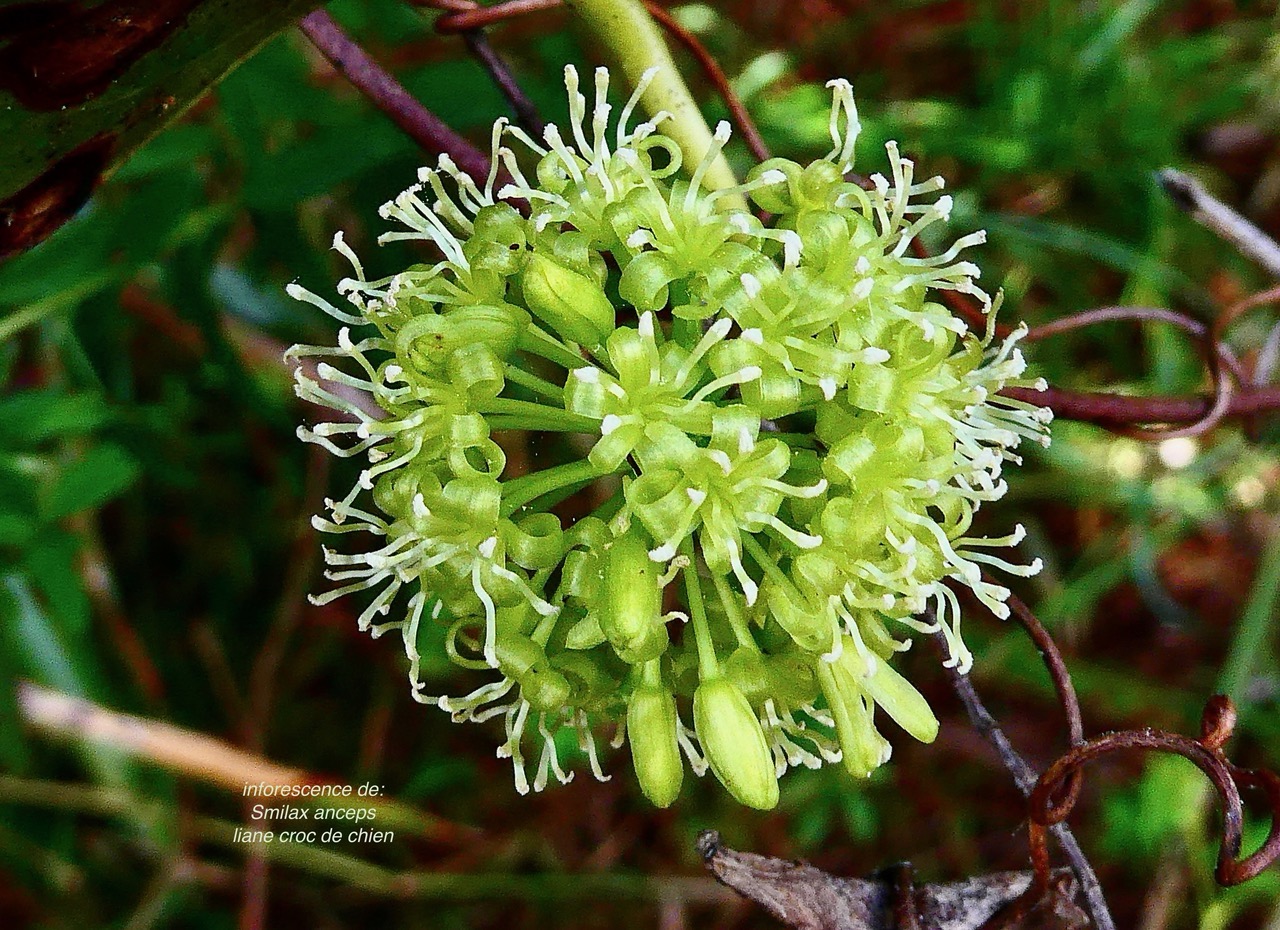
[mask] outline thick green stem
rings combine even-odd
[[[502,516],[510,516],[527,504],[557,489],[586,484],[607,474],[588,461],[584,460],[552,467],[503,483]]]
[[[712,133],[675,64],[659,27],[645,9],[641,0],[566,0],[588,30],[599,40],[634,88],[644,72],[655,66],[659,69],[643,96],[642,102],[651,116],[662,110],[672,115],[661,130],[679,145],[683,154],[686,171],[691,172],[699,165],[712,146]],[[710,190],[733,186],[737,181],[723,153],[718,153],[702,181]],[[746,208],[741,196],[725,196],[726,206]]]

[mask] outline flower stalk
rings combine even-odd
[[[683,151],[685,165],[697,166],[713,147],[713,134],[675,64],[663,34],[640,0],[567,0],[567,4],[614,61],[632,87],[638,86],[647,72],[656,67],[658,71],[640,99],[652,118],[663,111],[671,115],[664,131]],[[738,183],[723,153],[717,153],[703,181],[712,190],[731,188]],[[746,206],[741,196],[733,194],[727,202],[737,207]]]

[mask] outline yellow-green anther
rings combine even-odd
[[[683,777],[683,766],[677,737],[679,723],[674,695],[662,684],[655,659],[646,664],[641,682],[636,685],[628,703],[626,723],[635,771],[642,790],[652,803],[661,808],[669,807],[679,795]]]
[[[694,713],[695,729],[710,766],[717,778],[738,801],[752,808],[768,810],[776,806],[779,798],[779,789],[776,768],[759,721],[747,699],[733,682],[725,676],[702,680],[694,694]]]
[[[614,308],[601,288],[595,281],[556,260],[534,252],[520,276],[523,298],[530,312],[567,340],[589,346],[596,346],[603,343],[615,326]]]

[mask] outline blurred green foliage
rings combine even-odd
[[[744,813],[697,785],[667,814],[646,809],[626,776],[517,799],[487,733],[469,734],[404,695],[396,648],[359,637],[347,609],[307,607],[319,544],[306,523],[322,497],[354,476],[311,457],[292,434],[301,416],[278,356],[290,341],[331,341],[331,321],[282,295],[291,279],[322,293],[344,272],[328,246],[339,228],[375,274],[416,260],[409,245],[376,246],[378,206],[412,181],[422,155],[290,30],[275,38],[121,166],[81,212],[45,244],[0,266],[0,717],[0,765],[42,789],[40,804],[0,780],[0,926],[233,927],[242,909],[241,854],[192,812],[241,823],[239,801],[97,750],[70,750],[25,731],[10,683],[20,678],[262,750],[273,759],[332,777],[385,784],[395,796],[482,832],[455,847],[405,839],[384,848],[348,846],[271,870],[270,927],[653,926],[659,907],[622,904],[644,874],[694,873],[693,830],[715,825],[730,843],[855,874],[910,857],[926,878],[959,876],[1023,863],[1017,797],[950,702],[927,643],[907,658],[948,720],[936,747],[900,746],[897,762],[865,785],[851,785],[837,770],[791,776],[776,814]],[[865,126],[858,167],[879,170],[884,140],[896,137],[927,173],[944,173],[956,196],[955,231],[991,230],[981,258],[988,285],[1007,289],[1006,313],[1036,322],[1107,302],[1171,305],[1200,314],[1268,283],[1258,271],[1170,207],[1150,176],[1166,164],[1189,168],[1277,231],[1277,67],[1272,4],[1198,2],[812,3],[799,23],[763,1],[675,9],[723,63],[778,154],[817,154],[828,148],[826,78],[853,78]],[[1000,522],[1024,521],[1047,570],[1023,591],[1065,646],[1091,729],[1148,724],[1193,732],[1204,696],[1226,686],[1242,700],[1241,759],[1280,766],[1274,539],[1280,468],[1273,429],[1228,427],[1184,447],[1155,446],[1059,423],[1053,447],[1014,477]],[[1095,771],[1076,820],[1123,922],[1132,925],[1162,880],[1177,893],[1169,927],[1246,928],[1277,920],[1275,874],[1227,894],[1211,885],[1214,813],[1187,765],[1124,758]],[[444,120],[481,140],[505,104],[460,41],[432,34],[429,14],[393,0],[339,0],[329,9]],[[1139,393],[1197,391],[1204,380],[1194,345],[1172,332],[1108,324],[1034,347],[1037,370],[1058,385]],[[969,623],[978,686],[1031,757],[1042,764],[1063,746],[1063,730],[1036,652],[1019,632],[975,615]],[[490,30],[544,117],[560,117],[564,62],[595,63],[557,12]],[[381,894],[364,866],[440,872],[416,898]],[[766,917],[689,904],[700,925],[771,926]],[[1260,346],[1271,326],[1264,314],[1237,327],[1238,349]],[[580,885],[579,870],[612,875],[616,893]],[[725,111],[685,63],[712,119]]]

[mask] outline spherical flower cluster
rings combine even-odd
[[[660,131],[664,115],[632,125],[642,85],[612,120],[606,71],[596,72],[592,107],[568,67],[570,134],[549,125],[541,142],[500,120],[493,133],[494,171],[482,188],[444,158],[382,211],[401,226],[382,239],[422,239],[443,258],[372,280],[339,237],[334,240],[356,271],[337,286],[355,310],[342,310],[294,284],[289,291],[343,321],[336,348],[294,347],[293,356],[321,356],[313,378],[299,367],[298,394],[341,414],[299,434],[338,455],[368,457],[357,483],[315,526],[376,540],[364,553],[325,551],[333,588],[313,602],[371,591],[358,623],[376,635],[398,629],[408,656],[413,697],[464,721],[501,720],[506,734],[497,754],[512,760],[519,792],[572,777],[562,756],[579,754],[604,779],[595,737],[608,732],[617,747],[629,738],[638,783],[656,805],[676,799],[685,768],[713,774],[744,805],[772,808],[785,769],[839,761],[862,777],[886,761],[891,749],[876,727],[877,708],[917,740],[933,740],[938,724],[924,699],[890,664],[913,632],[944,631],[954,666],[969,668],[952,581],[966,586],[1000,616],[1008,591],[983,575],[984,568],[1031,574],[989,552],[1019,542],[1022,528],[1000,539],[970,535],[976,509],[1005,493],[1001,470],[1023,438],[1046,443],[1047,411],[997,394],[1007,384],[1031,386],[1015,339],[976,338],[934,298],[941,289],[970,293],[995,312],[959,251],[983,237],[969,234],[936,258],[912,258],[907,247],[924,228],[949,217],[941,179],[920,180],[890,142],[889,173],[863,186],[846,180],[859,127],[849,84],[833,81],[832,152],[807,166],[771,158],[734,189],[707,190],[703,177],[730,135],[722,124],[701,164],[682,167],[681,149]],[[443,625],[450,658],[493,677],[465,696],[425,696],[418,648],[427,624]],[[542,467],[508,475],[512,442]]]

